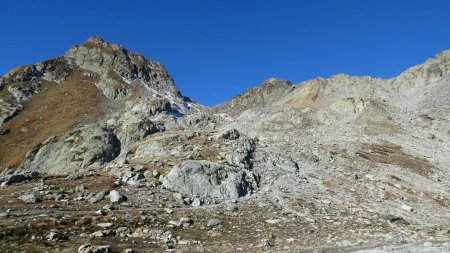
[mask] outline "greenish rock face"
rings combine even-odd
[[[176,166],[161,180],[164,186],[175,191],[187,194],[214,197],[224,199],[237,198],[245,196],[251,193],[252,189],[252,183],[249,177],[246,177],[246,171],[229,166],[223,166],[219,164],[207,161],[199,160],[188,160]]]
[[[57,174],[71,172],[77,169],[86,167],[96,162],[104,163],[113,160],[120,152],[121,143],[114,134],[107,129],[95,125],[91,125],[70,132],[63,136],[58,141],[48,141],[28,154],[26,159],[22,164],[23,169],[31,171],[37,171],[42,173]]]
[[[138,115],[131,115],[127,114],[121,118],[121,124],[118,130],[118,136],[123,146],[125,147],[132,143],[137,141],[147,136],[148,135],[159,131],[158,126],[146,118]]]
[[[341,114],[345,115],[358,114],[362,112],[369,104],[371,103],[361,98],[357,97],[355,98],[348,98],[337,101],[336,103],[332,105],[332,109],[338,113]]]

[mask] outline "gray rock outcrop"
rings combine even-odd
[[[22,108],[23,107],[17,104],[12,104],[0,99],[0,126],[5,122],[12,118],[21,112]]]
[[[41,77],[49,81],[53,81],[59,83],[63,82],[69,78],[71,71],[71,65],[66,58],[62,57],[55,58],[41,62],[34,65],[26,65],[14,68],[1,78],[1,82],[6,86],[10,84],[19,83],[29,82]]]
[[[71,131],[57,140],[53,139],[48,140],[28,153],[26,158],[21,165],[21,169],[28,171],[37,171],[52,174],[56,174],[70,172],[80,168],[84,168],[96,162],[106,163],[114,159],[120,152],[121,144],[115,135],[109,130],[96,125],[91,125]]]
[[[37,93],[40,85],[40,83],[32,83],[28,85],[10,85],[8,86],[8,90],[14,97],[19,103],[25,101],[30,97],[36,93]]]
[[[351,114],[357,114],[361,113],[364,109],[366,107],[371,104],[370,103],[370,102],[361,98],[358,97],[354,98],[349,98],[340,100],[331,106],[333,110],[340,114],[346,115]]]
[[[166,99],[157,98],[151,97],[147,97],[145,98],[140,99],[137,101],[128,101],[126,104],[127,111],[132,112],[130,113],[138,114],[142,115],[146,117],[154,116],[155,115],[162,112],[170,113],[172,109],[171,106],[170,101]]]
[[[138,146],[135,153],[135,158],[140,158],[152,156],[153,157],[165,157],[171,155],[168,151],[164,149],[163,145],[155,141],[148,141]]]
[[[111,190],[109,194],[110,202],[113,203],[120,203],[125,200],[124,199],[123,195],[121,194],[116,190],[112,190],[112,192]]]
[[[30,203],[34,204],[39,202],[42,200],[39,197],[36,193],[30,193],[22,195],[19,198],[19,200],[23,201],[25,203]]]
[[[242,197],[252,193],[252,185],[253,181],[252,176],[248,171],[207,161],[200,161],[188,160],[176,166],[164,177],[161,180],[164,186],[168,188],[185,194],[207,196],[225,199]]]
[[[236,140],[240,137],[240,133],[235,129],[230,129],[228,130],[227,130],[220,132],[213,137],[216,140]]]
[[[36,172],[30,172],[32,173],[16,174],[11,174],[3,176],[0,176],[0,185],[9,185],[17,183],[20,183],[29,180],[34,179],[39,174]]]
[[[152,121],[147,118],[140,115],[131,114],[125,113],[119,120],[119,125],[117,128],[117,135],[121,142],[123,147],[125,147],[129,144],[137,141],[145,137],[150,134],[163,130],[163,126],[152,122]]]

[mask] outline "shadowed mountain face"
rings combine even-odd
[[[182,96],[163,65],[94,36],[81,45],[70,48],[63,56],[31,65],[16,67],[0,80],[0,218],[0,251],[39,251],[43,246],[49,252],[61,246],[71,253],[89,238],[94,245],[82,245],[77,252],[107,252],[101,245],[111,245],[108,249],[121,252],[125,249],[161,251],[173,247],[182,252],[209,251],[227,252],[231,248],[249,252],[268,252],[321,250],[328,251],[377,250],[381,252],[392,250],[401,242],[404,252],[434,250],[449,252],[450,246],[441,242],[449,240],[450,172],[450,51],[445,51],[391,79],[338,75],[310,80],[294,85],[288,80],[272,78],[224,103],[212,108],[204,107]],[[134,241],[117,243],[118,239],[132,237]],[[372,248],[381,244],[395,245],[383,248]]]

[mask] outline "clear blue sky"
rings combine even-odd
[[[288,79],[295,83],[320,76],[327,77],[339,73],[389,78],[397,75],[408,67],[421,63],[439,51],[450,48],[450,1],[417,0],[342,0],[316,1],[214,0],[107,1],[61,1],[11,0],[0,3],[0,42],[0,75],[4,74],[13,67],[24,64],[33,63],[63,54],[70,46],[81,43],[94,34],[98,35],[109,41],[122,44],[127,48],[166,65],[182,93],[205,105],[214,105],[225,101],[270,77],[278,77]]]

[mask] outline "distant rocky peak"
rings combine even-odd
[[[436,53],[435,59],[449,63],[450,63],[450,49],[442,51],[437,54]]]
[[[291,81],[278,78],[270,78],[266,80],[265,80],[262,85],[261,84],[260,90],[265,91],[266,95],[267,94],[273,91],[280,91],[282,92],[286,90],[292,89],[292,85]]]
[[[442,76],[447,73],[450,72],[450,48],[449,50],[445,50],[440,52],[436,54],[434,58],[428,60],[423,64],[426,74],[425,72],[426,77],[431,78],[429,77],[433,78]]]
[[[118,71],[122,68],[124,77],[128,75],[131,78],[135,68],[143,68],[144,63],[151,62],[143,57],[134,53],[125,50],[121,45],[109,43],[97,36],[93,36],[81,45],[76,45],[70,48],[65,54],[65,58],[73,59],[78,66],[85,69],[101,75],[106,71],[110,70]]]
[[[158,62],[150,60],[139,54],[130,51],[117,44],[109,43],[97,36],[93,36],[81,45],[76,45],[68,50],[65,56],[81,68],[86,70],[98,78],[96,84],[106,97],[113,99],[122,99],[131,95],[132,91],[137,92],[133,87],[142,87],[144,94],[138,94],[144,96],[153,96],[166,98],[181,111],[187,109],[182,96],[171,77],[164,66]]]
[[[235,97],[229,102],[227,102],[216,107],[216,109],[220,111],[224,111],[228,112],[232,114],[237,114],[247,109],[249,109],[264,106],[273,102],[286,95],[292,91],[293,89],[292,83],[288,80],[281,79],[277,78],[269,78],[262,83],[261,86],[250,89],[239,95]]]
[[[79,47],[94,48],[98,50],[102,51],[105,53],[113,54],[116,53],[120,54],[122,53],[126,55],[127,51],[122,45],[108,42],[106,41],[102,38],[98,36],[94,35],[95,36],[92,36],[82,44],[81,45],[73,46],[75,47]]]
[[[422,64],[417,65],[410,68],[401,73],[398,77],[394,78],[394,84],[402,88],[404,92],[408,92],[411,88],[417,85],[417,83],[422,83],[417,80],[423,81],[426,83],[436,83],[436,81],[442,78],[450,73],[450,50],[446,50],[440,52],[436,54],[434,58],[431,58]]]
[[[105,41],[105,40],[100,37],[96,35],[94,35],[90,37],[84,44],[90,43],[93,44],[100,46],[105,46],[109,45],[109,43]]]

